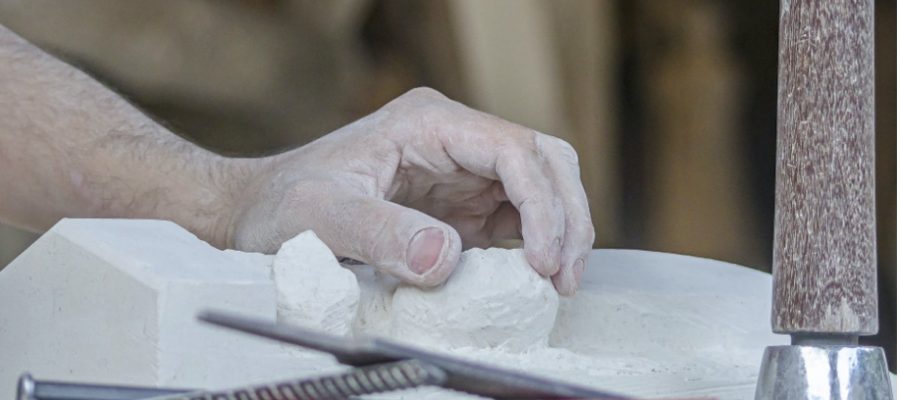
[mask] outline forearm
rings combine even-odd
[[[0,25],[0,220],[35,231],[46,230],[62,217],[108,217],[155,218],[172,220],[217,246],[224,246],[230,219],[229,212],[252,161],[224,158],[181,139],[143,114],[119,96],[85,74],[43,52]]]

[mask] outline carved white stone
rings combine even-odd
[[[286,352],[281,345],[202,324],[195,320],[196,313],[203,308],[218,308],[274,319],[276,314],[276,292],[268,270],[269,256],[217,250],[171,222],[143,220],[100,220],[66,219],[56,225],[0,273],[0,397],[11,397],[19,374],[28,370],[36,378],[182,387],[226,387],[241,383],[286,377],[315,368],[336,368],[329,357],[316,354]]]
[[[407,285],[398,288],[392,299],[392,337],[427,346],[493,348],[519,352],[536,347],[546,347],[557,313],[559,297],[549,278],[541,277],[529,264],[522,249],[471,249],[462,253],[459,264],[445,284],[435,288],[422,289]]]
[[[342,267],[328,247],[310,230],[303,233],[283,243],[274,260],[272,272],[277,291],[277,301],[278,305],[277,318],[279,322],[318,329],[328,333],[343,336],[350,336],[360,299],[360,288],[353,272]]]
[[[277,293],[271,275],[272,256],[216,250],[170,222],[138,220],[62,220],[0,273],[0,398],[12,397],[16,376],[27,370],[40,379],[184,387],[219,388],[339,369],[331,357],[209,327],[193,320],[197,310],[211,307],[276,319]],[[642,251],[594,250],[589,258],[578,295],[562,300],[547,347],[518,353],[479,348],[453,353],[464,358],[644,397],[677,396],[737,399],[751,398],[762,351],[768,345],[787,344],[787,337],[770,334],[771,278],[768,274],[712,260]],[[394,299],[389,294],[398,283],[366,266],[355,266],[362,298],[352,329],[371,334],[387,334]],[[405,392],[407,398],[449,399],[447,391]],[[396,398],[396,392],[378,398]]]

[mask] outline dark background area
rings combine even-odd
[[[40,0],[25,2],[0,0],[0,22],[37,44],[98,77],[183,136],[226,155],[262,155],[301,145],[366,114],[414,86],[431,86],[464,103],[569,140],[581,154],[584,183],[590,198],[599,247],[626,247],[688,254],[728,261],[766,271],[770,270],[773,229],[778,22],[778,1],[650,0],[626,1],[447,0],[225,1],[160,2],[82,0],[63,2]],[[878,243],[881,332],[862,341],[886,348],[892,371],[896,371],[896,2],[878,0],[876,4],[876,96]],[[0,231],[0,266],[15,256],[34,237],[6,227]]]

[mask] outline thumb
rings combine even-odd
[[[445,281],[458,262],[461,249],[459,234],[450,226],[424,213],[391,202],[368,196],[351,195],[332,202],[325,213],[320,213],[317,219],[323,222],[316,224],[315,231],[336,254],[352,258],[377,267],[404,281],[421,286],[435,286]]]

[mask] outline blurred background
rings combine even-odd
[[[0,0],[0,22],[43,48],[94,75],[178,133],[212,150],[231,155],[265,155],[302,145],[372,111],[412,87],[430,86],[461,102],[569,141],[578,150],[597,234],[596,247],[626,247],[687,254],[728,261],[770,271],[774,192],[778,16],[778,1],[654,0],[430,0],[232,0],[226,1]],[[885,347],[896,373],[896,69],[896,2],[876,0],[877,191],[881,333],[864,340]],[[33,241],[35,235],[0,226],[0,268]]]

